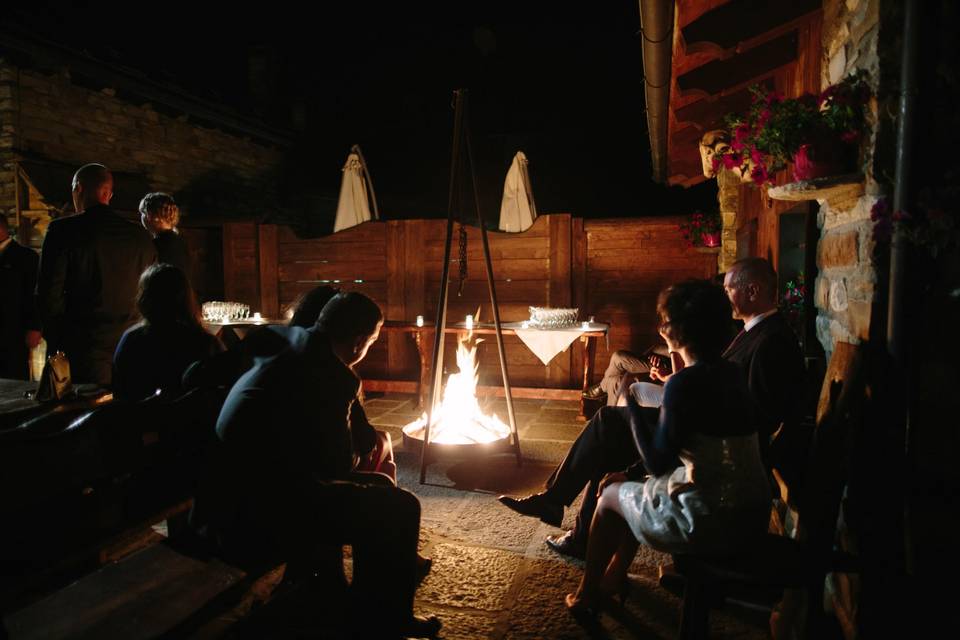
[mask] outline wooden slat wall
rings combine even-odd
[[[656,300],[659,292],[669,284],[688,278],[711,278],[717,273],[716,254],[699,252],[688,248],[680,237],[678,227],[681,220],[674,218],[583,221],[586,240],[586,309],[581,309],[581,315],[595,315],[598,320],[610,322],[609,349],[604,343],[598,344],[595,376],[602,376],[611,352],[620,349],[641,351],[661,340],[657,333]]]
[[[716,255],[700,253],[684,247],[678,231],[679,218],[626,219],[585,221],[565,213],[540,217],[531,229],[522,234],[488,233],[501,319],[514,322],[529,317],[528,306],[579,306],[581,317],[613,322],[609,347],[644,349],[656,338],[654,311],[657,292],[669,283],[688,277],[712,277],[716,271]],[[321,284],[365,292],[381,306],[388,320],[411,320],[422,314],[429,321],[435,320],[442,267],[446,224],[444,220],[403,220],[369,223],[320,239],[299,240],[289,228],[263,225],[258,228],[232,225],[224,233],[225,278],[236,295],[252,295],[259,309],[285,311],[301,293]],[[505,348],[512,385],[569,389],[578,386],[582,360],[578,342],[545,367],[516,337],[505,337]],[[480,308],[481,321],[492,320],[480,231],[467,227],[467,275],[462,296],[457,296],[459,255],[455,229],[447,322],[457,322]],[[410,335],[391,334],[376,343],[361,367],[361,375],[372,378],[415,380],[419,367]],[[501,375],[495,340],[491,338],[480,346],[480,384],[499,384]],[[445,368],[454,366],[455,337],[447,337]],[[605,344],[598,345],[597,375],[601,375],[609,355]],[[259,270],[249,268],[249,255],[259,255]]]

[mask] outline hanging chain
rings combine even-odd
[[[459,228],[459,272],[458,297],[462,297],[464,284],[467,278],[468,271],[467,262],[467,232],[464,224],[460,223]]]

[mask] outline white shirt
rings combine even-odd
[[[750,330],[766,318],[772,315],[777,312],[777,308],[775,308],[760,314],[754,317],[748,322],[744,323],[744,331],[746,332]]]

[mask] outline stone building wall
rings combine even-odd
[[[204,181],[227,188],[233,183],[248,192],[259,193],[267,201],[275,190],[274,179],[283,152],[267,144],[191,122],[188,117],[135,99],[125,99],[110,88],[95,90],[73,82],[67,69],[52,73],[17,66],[0,57],[0,212],[11,217],[15,210],[15,164],[21,155],[36,156],[78,167],[89,162],[101,162],[115,171],[142,175],[153,190],[167,191],[175,195],[186,189],[200,191]],[[192,214],[211,215],[211,211],[197,211],[195,206],[184,211],[187,218]],[[220,216],[232,212],[216,211]]]
[[[817,309],[817,336],[829,356],[837,340],[856,343],[867,338],[871,322],[870,313],[877,277],[870,257],[873,251],[871,209],[882,194],[873,174],[873,152],[876,142],[876,126],[864,146],[863,170],[865,177],[864,195],[835,206],[826,201],[821,202],[818,223],[822,233],[817,253],[818,276],[814,292]],[[880,74],[878,48],[880,0],[826,0],[824,4],[822,78],[822,88],[831,85],[857,70],[867,70],[875,93],[878,86]],[[876,120],[876,102],[872,106],[874,124]]]

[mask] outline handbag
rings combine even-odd
[[[63,351],[58,351],[48,357],[41,374],[35,397],[38,401],[43,402],[62,400],[73,391],[69,361]]]

